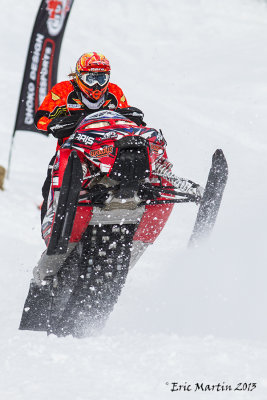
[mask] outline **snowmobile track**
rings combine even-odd
[[[49,310],[48,334],[52,333],[61,336],[72,335],[76,337],[83,337],[92,335],[102,328],[106,320],[113,308],[116,302],[127,277],[131,253],[131,246],[134,233],[136,228],[134,224],[128,224],[126,225],[115,225],[89,226],[81,242],[67,260],[52,283],[50,311]]]

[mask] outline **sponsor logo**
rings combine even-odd
[[[26,97],[26,106],[24,122],[28,125],[32,125],[34,122],[34,109],[35,89],[35,84],[32,82],[31,81],[28,85]]]
[[[113,146],[105,146],[105,147],[94,150],[92,150],[89,152],[89,156],[95,158],[99,158],[107,156],[113,151]]]
[[[68,102],[67,106],[68,110],[75,109],[79,109],[83,108],[81,105],[77,104],[69,104]]]
[[[54,51],[54,44],[52,41],[48,40],[46,41],[45,42],[42,57],[40,70],[38,72],[39,77],[38,75],[39,80],[38,84],[39,88],[39,105],[42,103],[50,88],[51,74],[52,63],[52,59]]]
[[[107,132],[103,135],[103,139],[116,139],[118,138],[118,134],[114,132],[110,131],[108,132]]]
[[[44,39],[44,35],[37,33],[33,47],[30,69],[29,74],[30,81],[27,88],[26,99],[25,112],[24,123],[27,125],[31,125],[34,123],[35,107],[35,96],[37,75],[43,44]]]
[[[76,140],[83,142],[86,145],[92,145],[94,141],[94,138],[83,134],[78,134],[76,138]]]
[[[84,109],[84,106],[82,102],[78,99],[70,99],[72,98],[68,99],[68,101],[67,106],[68,110],[79,109],[77,110]]]
[[[162,150],[162,146],[154,144],[150,144],[150,148],[155,152],[158,152]]]
[[[37,73],[39,66],[39,64],[41,53],[43,46],[43,42],[45,38],[43,34],[37,33],[35,41],[33,48],[33,52],[32,57],[30,69],[30,78],[32,81],[36,81],[37,77]]]
[[[47,3],[46,10],[47,10],[49,15],[47,23],[47,27],[48,31],[51,36],[57,36],[60,32],[64,24],[64,22],[66,15],[70,10],[70,8],[71,0],[46,0],[46,5]]]

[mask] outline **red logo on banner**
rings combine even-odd
[[[47,10],[49,14],[49,18],[47,22],[47,25],[48,31],[51,36],[55,36],[59,34],[64,24],[64,20],[66,15],[70,10],[70,0],[46,0],[47,5],[46,10]]]
[[[49,17],[52,19],[54,19],[57,12],[58,14],[60,9],[61,12],[62,6],[62,2],[58,0],[48,0],[47,3],[47,8],[46,8],[49,13]]]

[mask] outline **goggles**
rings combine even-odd
[[[96,85],[94,84],[99,84],[100,86],[104,86],[108,83],[110,76],[108,73],[100,72],[102,73],[95,73],[90,72],[86,73],[83,73],[79,74],[80,79],[87,85],[90,86],[90,87]]]

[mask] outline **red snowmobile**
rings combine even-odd
[[[135,264],[146,248],[156,240],[171,213],[174,203],[191,202],[200,204],[194,229],[190,241],[193,244],[212,229],[218,212],[228,174],[227,164],[222,151],[218,150],[214,153],[212,165],[204,192],[199,185],[189,180],[177,177],[171,172],[172,164],[167,160],[166,143],[161,131],[145,127],[140,127],[119,113],[111,111],[99,111],[84,118],[73,133],[58,151],[53,167],[51,186],[46,215],[42,224],[42,235],[47,244],[47,249],[36,268],[25,304],[20,325],[20,329],[45,331],[60,336],[72,335],[76,337],[90,336],[103,327],[118,298],[127,276],[129,268]]]

